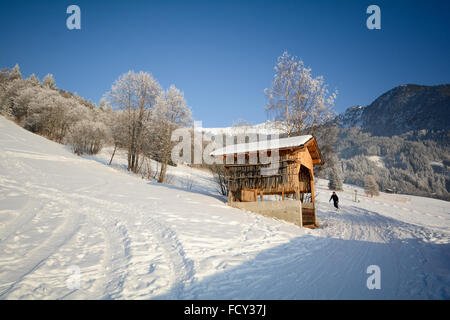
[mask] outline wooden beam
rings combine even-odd
[[[231,206],[232,202],[232,192],[230,188],[230,180],[227,180],[228,190],[228,202]],[[225,167],[227,171],[227,176],[231,175],[230,174],[230,169],[226,167]]]
[[[315,203],[315,193],[314,180],[313,171],[314,170],[310,169],[310,177],[311,181],[310,179],[311,195],[311,202],[314,203]]]
[[[300,222],[300,226],[304,227],[303,226],[303,213],[302,204],[300,198],[300,191],[298,187],[297,189],[297,193],[296,191],[297,199],[297,200],[299,204],[299,213],[300,217],[299,218]]]

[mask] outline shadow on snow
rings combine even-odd
[[[352,224],[352,228],[364,232],[369,225],[376,223],[379,230],[386,230],[386,238],[375,241],[348,240],[320,235],[320,229],[315,230],[309,234],[293,239],[289,242],[260,252],[240,265],[233,266],[233,259],[224,258],[223,268],[228,266],[227,270],[217,272],[198,281],[189,281],[180,289],[180,284],[167,293],[159,296],[154,299],[170,299],[174,297],[178,299],[420,299],[450,299],[450,245],[425,242],[418,238],[402,238],[392,237],[391,230],[419,228],[403,222],[382,216],[373,212],[354,207],[355,213],[321,212],[322,218],[337,216],[345,223]],[[371,274],[366,273],[369,265],[378,265],[381,270],[381,289],[368,290],[366,283]],[[324,224],[324,228],[329,228],[331,224]]]

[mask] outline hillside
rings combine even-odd
[[[103,163],[107,152],[88,159],[76,156],[66,147],[24,130],[0,116],[0,299],[313,299],[393,299],[450,299],[449,260],[450,211],[448,202],[412,196],[383,194],[373,199],[362,197],[362,189],[348,185],[340,192],[342,211],[337,214],[328,202],[329,194],[325,180],[319,180],[317,185],[320,228],[313,230],[299,228],[294,225],[227,207],[215,192],[207,173],[185,167],[169,168],[169,173],[182,179],[189,173],[198,189],[150,182],[122,171],[120,153],[111,168]],[[381,269],[381,290],[369,290],[366,286],[369,265],[378,265]],[[360,202],[353,202],[354,190],[358,190]],[[79,288],[73,279],[79,274]]]
[[[348,108],[345,112],[337,117],[338,124],[342,127],[353,127],[358,126],[362,128],[373,136],[398,136],[411,131],[446,131],[450,130],[450,107],[450,85],[427,86],[407,84],[396,87],[384,93],[367,106],[357,106]]]
[[[363,186],[364,177],[370,174],[374,175],[381,189],[395,189],[400,192],[443,199],[450,200],[450,120],[450,85],[428,86],[404,85],[392,89],[383,94],[368,106],[356,106],[348,108],[345,112],[337,116],[335,121],[339,128],[337,148],[339,160],[338,166],[342,177],[346,183],[351,183]]]

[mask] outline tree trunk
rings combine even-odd
[[[161,169],[160,174],[158,179],[158,183],[163,183],[164,181],[165,176],[167,167],[167,161],[165,158],[164,160],[161,164]]]
[[[108,164],[109,165],[111,165],[112,162],[117,148],[117,144],[115,144],[113,152],[110,160]]]
[[[134,169],[134,173],[138,173],[139,171],[139,152],[136,152],[135,158]]]

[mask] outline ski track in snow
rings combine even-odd
[[[128,208],[120,203],[102,200],[78,194],[81,190],[87,191],[91,188],[82,188],[75,190],[70,194],[59,194],[57,190],[45,188],[29,184],[28,187],[42,195],[51,194],[51,199],[61,199],[66,202],[71,201],[68,207],[77,207],[76,203],[84,202],[84,208],[92,208],[101,207],[102,211],[90,210],[82,217],[88,219],[90,226],[95,226],[102,233],[104,241],[104,250],[102,266],[103,275],[92,289],[92,293],[87,293],[89,298],[120,299],[125,288],[125,282],[128,274],[133,272],[133,267],[130,263],[131,258],[130,251],[130,245],[131,239],[124,221],[108,216],[114,212],[122,212]],[[148,216],[144,217],[141,212],[133,212],[134,218],[141,216],[144,220],[146,237],[141,242],[156,245],[156,250],[160,250],[171,275],[170,282],[165,284],[165,288],[171,288],[176,287],[176,291],[181,292],[184,283],[188,281],[193,275],[192,262],[185,258],[183,249],[173,230]],[[1,276],[11,280],[0,293],[0,298],[10,292],[28,274],[39,267],[42,262],[49,257],[75,235],[80,224],[81,215],[77,213],[66,217],[62,227],[54,231],[48,239],[41,245],[29,252],[26,260],[19,261],[24,266],[24,270],[19,268]],[[23,215],[27,218],[23,220],[21,214],[13,224],[6,228],[11,233],[16,232],[35,216]],[[136,288],[131,288],[125,298],[134,298]],[[67,298],[73,298],[79,296],[74,292],[63,296]],[[178,294],[173,294],[170,298],[177,299]],[[27,203],[27,208],[36,203]],[[8,238],[3,237],[2,245]],[[149,253],[143,251],[142,256]],[[102,212],[107,211],[107,216]],[[96,184],[93,188],[99,188]],[[95,295],[101,292],[101,296]]]
[[[361,198],[361,203],[353,203],[353,190],[339,192],[342,211],[334,212],[328,205],[329,192],[323,182],[317,185],[320,228],[313,230],[299,228],[291,224],[228,207],[217,199],[204,194],[183,191],[178,187],[152,184],[109,167],[71,154],[65,147],[36,136],[0,117],[0,299],[316,299],[338,299],[342,298],[375,299],[450,299],[449,205],[444,202],[425,198],[409,197],[395,203],[394,195],[384,195],[378,199]],[[368,290],[366,286],[366,269],[371,264],[380,265],[382,272],[382,290]],[[198,190],[202,193],[210,189],[206,173],[189,169],[188,174],[195,177]],[[67,285],[70,266],[80,267],[80,288],[71,289]],[[172,168],[174,176],[183,177],[184,168]],[[420,209],[418,200],[427,202]]]

